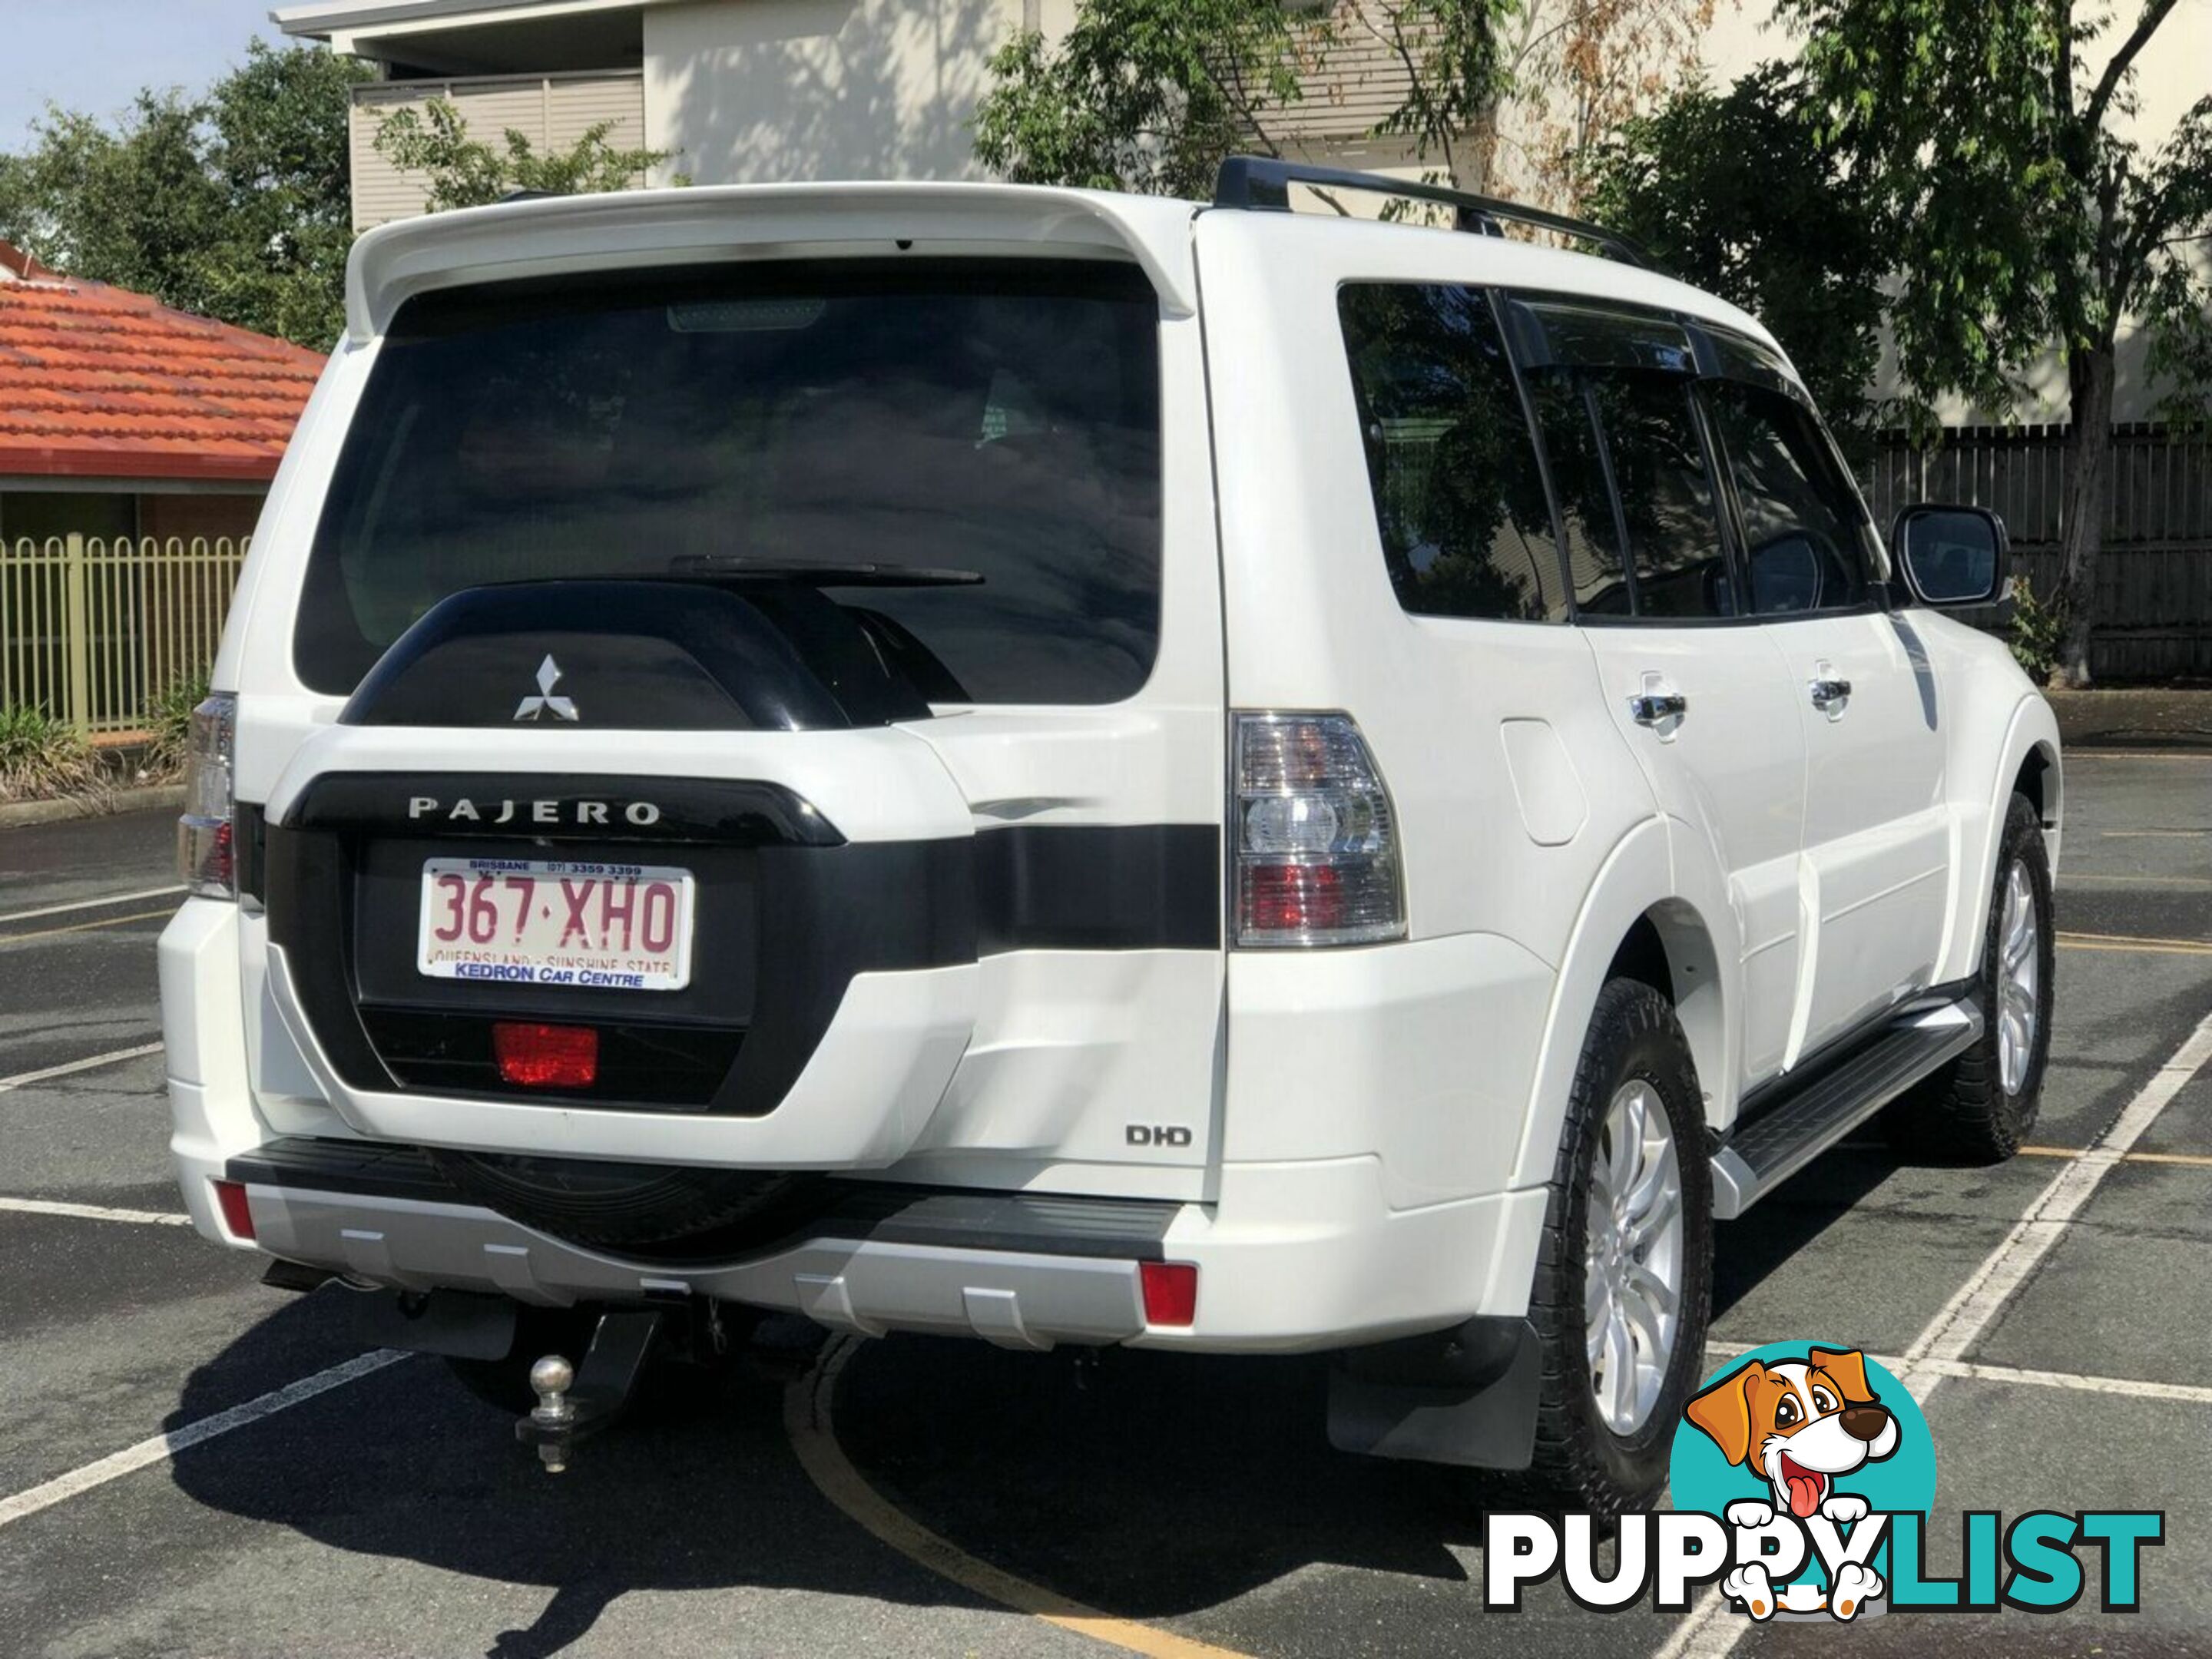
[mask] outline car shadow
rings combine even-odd
[[[1124,1351],[1016,1354],[969,1340],[896,1336],[859,1346],[842,1368],[833,1414],[840,1446],[866,1482],[912,1519],[994,1566],[1116,1615],[1143,1620],[1202,1613],[1323,1564],[1450,1587],[1478,1573],[1484,1511],[1529,1503],[1508,1478],[1340,1455],[1325,1440],[1327,1362],[1316,1357],[1244,1358]],[[642,1411],[580,1447],[568,1473],[548,1477],[512,1437],[512,1419],[468,1395],[435,1359],[416,1357],[306,1401],[252,1427],[182,1449],[171,1464],[175,1486],[211,1510],[289,1528],[329,1548],[552,1592],[532,1624],[479,1637],[487,1659],[548,1659],[583,1638],[613,1601],[633,1589],[792,1589],[924,1606],[981,1606],[974,1595],[886,1551],[815,1490],[786,1437],[781,1386],[736,1381],[709,1407]],[[188,1380],[167,1426],[173,1431],[236,1403],[236,1380],[330,1346],[351,1323],[340,1290],[289,1299]],[[1895,1167],[1878,1154],[1828,1159],[1820,1204],[1765,1206],[1729,1229],[1715,1299],[1723,1311]],[[1553,1613],[1573,1620],[1589,1652],[1648,1650],[1647,1620],[1588,1621],[1548,1584],[1532,1595],[1521,1629]],[[1456,1617],[1454,1653],[1488,1650]]]

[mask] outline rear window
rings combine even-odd
[[[295,639],[295,665],[310,688],[344,695],[413,621],[446,596],[475,586],[526,580],[659,576],[698,572],[700,562],[897,566],[974,574],[981,581],[910,587],[823,585],[829,597],[911,636],[933,701],[1094,704],[1121,701],[1142,687],[1157,654],[1160,599],[1160,462],[1157,295],[1134,268],[1102,263],[1005,260],[732,268],[447,290],[409,301],[389,331],[338,461],[313,551]]]

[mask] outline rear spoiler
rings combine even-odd
[[[347,334],[361,344],[383,334],[400,305],[417,293],[465,283],[507,280],[584,268],[646,267],[744,258],[777,247],[870,245],[895,258],[905,244],[981,243],[1110,251],[1132,258],[1145,270],[1170,317],[1195,314],[1195,288],[1189,237],[1192,203],[1065,189],[988,184],[916,182],[690,187],[520,200],[392,222],[364,234],[349,258],[346,283]]]

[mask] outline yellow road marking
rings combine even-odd
[[[175,913],[173,908],[137,913],[132,915],[28,933],[0,935],[0,945],[16,944],[88,931],[118,927],[145,921],[167,918]]]
[[[814,1370],[787,1385],[783,1418],[787,1436],[805,1472],[828,1501],[876,1538],[931,1571],[984,1598],[1084,1637],[1154,1659],[1248,1659],[1247,1656],[1088,1607],[981,1561],[921,1525],[875,1490],[850,1462],[836,1437],[832,1403],[838,1376],[856,1345],[842,1338],[829,1344]]]
[[[2156,954],[2212,955],[2212,942],[2172,939],[2113,937],[2060,933],[2057,938],[2057,948],[2103,951],[2137,952]]]
[[[2120,1161],[2206,1168],[2212,1168],[2212,1155],[2131,1151],[2121,1155]],[[2082,1149],[2046,1146],[2023,1146],[2017,1149],[2019,1155],[2075,1160],[2082,1155]]]
[[[2141,760],[2187,762],[2200,762],[2212,760],[2212,750],[2069,750],[2063,757],[2069,762],[2078,760]]]

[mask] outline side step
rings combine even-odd
[[[1977,998],[1971,996],[1901,1017],[1881,1034],[1833,1064],[1784,1084],[1778,1097],[1757,1103],[1712,1158],[1713,1213],[1717,1219],[1734,1219],[1917,1083],[1972,1046],[1984,1032],[1984,1015]]]

